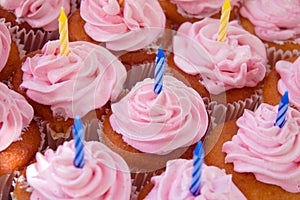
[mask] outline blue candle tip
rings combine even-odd
[[[282,95],[281,102],[284,104],[289,104],[288,90],[287,92],[286,90],[283,96]]]
[[[78,116],[76,116],[74,120],[74,129],[78,131],[79,130],[83,129],[84,127],[80,117]]]
[[[201,141],[199,141],[196,146],[195,150],[194,151],[194,156],[198,156],[199,158],[202,154],[203,156],[203,150],[202,146],[203,146]]]
[[[165,55],[164,52],[162,48],[162,45],[160,45],[158,51],[157,56],[158,58],[162,58],[163,57],[164,59]]]

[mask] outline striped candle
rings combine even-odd
[[[156,66],[155,68],[154,83],[154,92],[159,95],[162,90],[163,84],[164,68],[165,60],[165,55],[162,49],[162,46],[160,45],[156,58],[155,62]]]
[[[226,37],[227,31],[229,20],[230,13],[231,9],[230,0],[225,0],[225,1],[222,7],[222,12],[220,20],[220,24],[218,32],[218,41],[222,42],[225,41]]]
[[[204,154],[201,141],[199,141],[194,151],[193,160],[193,166],[192,177],[192,181],[189,189],[191,193],[195,196],[198,196],[200,193],[201,179],[202,171],[202,167],[204,160]]]
[[[59,22],[59,30],[60,48],[60,55],[63,56],[68,56],[69,52],[69,47],[68,30],[68,21],[63,7],[61,7],[61,10],[60,15],[58,20]]]
[[[74,143],[75,147],[75,151],[74,166],[78,168],[82,168],[84,165],[84,144],[83,146],[84,138],[84,127],[81,120],[79,116],[76,116],[74,121],[73,132]]]
[[[282,128],[285,123],[286,119],[286,115],[289,105],[288,91],[285,91],[285,92],[281,99],[280,103],[278,107],[278,111],[275,123],[274,125],[279,127]]]

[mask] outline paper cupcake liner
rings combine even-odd
[[[9,31],[11,35],[12,41],[14,41],[16,44],[17,45],[20,58],[22,58],[26,53],[25,48],[24,50],[24,45],[22,44],[20,39],[16,38],[16,37],[13,33],[15,32],[16,28],[12,28],[11,25],[11,23],[6,21],[6,19],[4,18],[0,18],[0,22],[5,24]]]
[[[13,171],[12,173],[6,174],[0,176],[0,199],[10,199],[11,197],[11,192],[14,187],[14,184],[16,180],[16,177],[18,173],[17,171]]]
[[[41,118],[35,116],[33,119],[37,124],[38,125],[41,138],[41,143],[39,149],[38,147],[38,152],[41,152],[42,151],[47,147],[46,136],[43,124],[43,120],[42,122]]]
[[[269,59],[269,63],[272,67],[273,68],[278,60],[282,60],[296,56],[299,56],[300,54],[299,50],[295,49],[291,50],[286,50],[286,51],[281,49],[277,49],[274,47],[269,47],[268,44],[265,44],[265,45],[267,49],[267,55]]]
[[[238,102],[224,104],[216,102],[217,101],[212,101],[208,103],[208,110],[210,113],[211,117],[215,118],[214,119],[215,124],[220,124],[226,121],[239,118],[243,113],[245,109],[255,110],[257,107],[262,101],[262,89],[258,89],[254,94],[247,98],[246,99],[237,101]]]

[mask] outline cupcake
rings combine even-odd
[[[167,18],[171,20],[176,26],[178,26],[185,22],[195,22],[203,19],[207,17],[220,18],[221,14],[222,7],[224,3],[224,0],[215,0],[211,1],[197,0],[188,0],[190,1],[182,0],[158,0],[165,13]],[[230,2],[232,9],[230,16],[231,20],[236,18],[236,11],[240,4],[240,0],[231,0]]]
[[[237,199],[239,200],[246,199],[244,195],[243,195],[232,181],[232,176],[226,174],[224,170],[214,166],[208,166],[203,164],[201,169],[202,173],[201,178],[200,194],[198,196],[194,196],[189,190],[192,180],[193,160],[178,159],[176,160],[172,160],[167,163],[166,171],[159,176],[155,176],[151,178],[151,183],[143,189],[139,195],[138,199],[152,200],[161,199],[167,200],[176,199],[180,200],[187,199],[226,199],[230,200]]]
[[[24,46],[25,50],[29,53],[30,52],[41,48],[45,42],[58,38],[58,19],[60,12],[61,7],[64,7],[66,13],[69,14],[76,8],[77,4],[76,0],[61,0],[57,1],[49,0],[33,1],[29,0],[17,1],[5,0],[0,1],[0,18],[4,18],[5,22],[16,38],[20,39],[20,41]]]
[[[30,165],[26,169],[26,177],[20,177],[12,196],[17,199],[31,199],[112,199],[129,200],[131,192],[131,182],[129,169],[125,161],[117,154],[113,152],[100,142],[93,141],[85,142],[84,147],[85,164],[84,164],[83,168],[76,168],[73,163],[75,154],[74,149],[74,141],[72,140],[58,147],[56,151],[49,149],[43,154],[39,153],[36,156],[36,162]],[[28,196],[17,196],[21,194]],[[23,190],[27,190],[26,194]]]
[[[298,139],[300,131],[300,112],[289,106],[286,116],[286,121],[282,129],[274,125],[278,110],[278,106],[274,106],[264,103],[262,103],[255,112],[247,110],[244,113],[237,121],[233,120],[220,125],[211,132],[211,141],[212,149],[208,153],[205,158],[207,165],[213,165],[225,169],[227,174],[232,174],[233,181],[237,186],[249,200],[260,199],[299,199],[300,195],[299,186],[299,161]]]
[[[210,18],[204,18],[206,19],[193,23],[186,22],[180,26],[177,33],[174,37],[173,42],[174,59],[169,59],[168,62],[170,69],[183,75],[189,82],[194,89],[199,92],[201,96],[208,97],[211,102],[208,108],[212,109],[212,115],[220,122],[225,121],[239,117],[243,112],[244,108],[253,109],[260,100],[259,94],[261,89],[262,82],[265,76],[267,65],[266,51],[262,42],[256,37],[239,26],[237,21],[232,21],[228,23],[227,39],[223,42],[217,41],[217,34],[219,26],[219,20]]]
[[[1,115],[0,120],[0,176],[4,174],[12,172],[13,170],[17,170],[26,165],[40,148],[42,139],[39,131],[39,127],[33,119],[33,108],[26,100],[23,96],[10,89],[4,84],[0,82],[0,111]]]
[[[20,61],[19,50],[17,45],[13,40],[12,42],[11,36],[8,29],[7,28],[4,23],[0,23],[0,40],[1,48],[0,46],[2,56],[0,62],[0,81],[7,80],[17,68]]]
[[[14,76],[13,82],[15,90],[23,92],[32,105],[36,113],[46,124],[47,135],[54,139],[54,148],[57,146],[55,142],[62,143],[56,140],[63,137],[62,141],[70,137],[70,128],[76,115],[82,116],[85,123],[89,123],[89,117],[92,120],[99,118],[105,113],[111,101],[116,101],[123,90],[123,84],[126,78],[126,72],[125,68],[120,61],[107,50],[100,46],[88,42],[80,41],[69,43],[70,55],[61,57],[59,40],[47,42],[40,53],[37,52],[26,59],[21,68]]]
[[[157,0],[129,0],[119,1],[115,0],[111,1],[102,1],[96,2],[92,0],[81,0],[80,10],[76,11],[69,19],[69,33],[70,41],[84,40],[104,45],[108,49],[118,54],[122,55],[121,59],[125,61],[138,60],[144,60],[152,53],[151,48],[154,47],[158,47],[161,43],[164,49],[168,49],[171,44],[171,37],[169,32],[166,32],[165,28],[168,27],[164,13]],[[148,59],[152,60],[152,56]]]
[[[298,36],[300,33],[300,21],[299,17],[300,11],[300,2],[296,0],[291,1],[287,0],[281,1],[274,1],[270,2],[261,0],[245,0],[242,5],[240,11],[240,20],[241,24],[245,29],[254,34],[258,37],[266,44],[269,61],[272,66],[279,60],[299,55],[300,46],[299,44],[300,40]]]
[[[182,82],[171,76],[165,75],[163,83],[163,91],[158,95],[153,92],[154,84],[154,79],[148,78],[138,83],[119,101],[111,105],[111,111],[105,118],[103,126],[102,141],[112,149],[120,154],[127,162],[132,172],[143,173],[151,173],[164,168],[167,161],[178,157],[191,158],[195,143],[202,139],[208,128],[210,120],[203,101],[200,95]]]
[[[299,82],[300,78],[300,57],[294,57],[292,58],[278,61],[275,65],[275,68],[271,70],[271,71],[266,78],[265,83],[263,90],[263,101],[268,104],[275,105],[279,102],[285,91],[289,91],[289,100],[292,106],[299,110],[300,110],[300,102],[299,98],[300,90],[300,86]]]

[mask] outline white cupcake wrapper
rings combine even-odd
[[[214,119],[215,124],[220,124],[226,121],[239,118],[243,113],[245,108],[246,109],[255,110],[257,107],[262,101],[262,89],[258,89],[251,97],[247,98],[244,100],[239,100],[238,102],[223,104],[219,103],[215,101],[212,101],[208,103],[208,109],[210,113],[211,117],[215,118]]]
[[[269,47],[268,44],[265,44],[265,45],[267,49],[267,53],[269,60],[269,64],[274,67],[276,62],[279,60],[281,60],[289,58],[300,55],[300,51],[296,50],[298,49],[289,50],[285,51],[281,49],[277,49],[274,47]]]
[[[12,39],[12,42],[13,40],[16,44],[17,45],[20,58],[22,58],[26,53],[25,48],[24,50],[24,45],[22,44],[20,39],[16,38],[17,37],[13,34],[17,28],[11,27],[11,23],[10,22],[6,22],[6,19],[4,18],[0,18],[0,22],[5,24],[9,31],[11,35]]]

